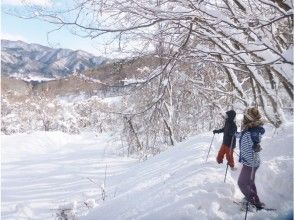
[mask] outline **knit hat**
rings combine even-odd
[[[251,128],[254,127],[261,126],[265,123],[261,120],[261,115],[259,111],[256,107],[253,107],[249,108],[245,111],[242,124],[242,130],[245,129]]]
[[[252,107],[252,108],[247,109],[244,115],[244,117],[246,117],[248,121],[256,121],[261,119],[261,116],[257,108],[256,107]]]

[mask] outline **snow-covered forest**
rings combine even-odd
[[[266,125],[264,152],[264,164],[257,179],[258,187],[267,205],[277,208],[276,212],[251,213],[249,219],[282,219],[293,212],[293,87],[293,2],[288,0],[164,0],[75,0],[65,8],[53,7],[49,9],[27,2],[26,7],[9,13],[21,18],[41,20],[55,27],[54,31],[66,28],[76,35],[86,38],[107,40],[106,47],[111,53],[105,63],[92,69],[78,72],[47,82],[17,84],[6,79],[2,89],[1,101],[2,167],[2,218],[7,219],[197,219],[240,219],[243,214],[231,201],[237,198],[242,199],[236,183],[240,169],[228,173],[228,183],[223,183],[224,167],[218,166],[214,159],[221,142],[220,135],[215,142],[208,163],[203,164],[212,136],[212,130],[223,126],[226,111],[233,109],[237,112],[236,124],[240,132],[242,115],[247,108],[254,106],[258,108]],[[268,186],[260,186],[266,183],[273,173],[274,179]],[[34,165],[37,169],[35,174],[29,174]],[[62,62],[56,62],[55,67],[61,69]],[[8,56],[5,60],[14,60]],[[80,64],[70,63],[74,67]]]
[[[76,5],[67,10],[46,11],[42,8],[28,6],[21,16],[33,16],[61,27],[66,26],[82,33],[85,37],[96,38],[106,35],[117,45],[120,52],[129,54],[133,57],[155,56],[159,59],[158,64],[151,67],[147,65],[141,67],[139,74],[126,73],[126,79],[121,79],[117,82],[111,82],[109,86],[128,87],[128,93],[119,94],[121,100],[116,109],[112,106],[110,111],[101,106],[102,104],[93,97],[66,107],[58,100],[49,100],[39,94],[36,100],[27,100],[26,105],[22,100],[12,106],[7,99],[3,101],[3,128],[6,133],[31,130],[58,130],[76,132],[81,128],[90,126],[100,131],[105,117],[111,119],[115,123],[107,123],[108,127],[112,125],[114,130],[118,127],[116,122],[120,120],[119,132],[132,137],[134,148],[139,149],[166,144],[171,145],[184,139],[190,134],[209,130],[222,120],[221,114],[232,107],[241,112],[248,106],[257,106],[262,110],[267,121],[278,128],[284,120],[284,112],[292,109],[293,95],[293,14],[291,2],[275,1],[178,1],[96,1],[77,1]],[[102,83],[94,78],[87,77],[87,80],[97,84]]]

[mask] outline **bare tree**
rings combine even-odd
[[[194,130],[201,129],[211,129],[220,117],[216,116],[216,112],[233,107],[244,108],[251,105],[259,106],[263,111],[268,121],[277,127],[283,122],[284,118],[282,108],[285,103],[293,103],[293,81],[292,77],[293,61],[290,55],[293,48],[293,6],[279,0],[250,0],[246,1],[232,0],[213,1],[209,0],[169,0],[165,1],[155,0],[146,1],[142,0],[110,0],[106,1],[90,0],[76,0],[71,8],[65,8],[60,10],[39,8],[28,6],[25,17],[40,19],[56,25],[56,30],[67,27],[75,34],[92,39],[107,35],[110,41],[122,52],[130,52],[134,56],[155,56],[160,60],[158,67],[151,70],[139,76],[137,80],[121,82],[117,85],[131,88],[140,98],[127,98],[127,104],[135,104],[134,109],[122,108],[119,114],[127,118],[128,127],[135,138],[137,147],[141,149],[145,147],[149,148],[153,145],[150,137],[146,138],[146,143],[141,139],[146,134],[153,133],[154,138],[159,139],[161,131],[169,140],[169,144],[173,145],[177,141],[182,140],[192,129],[183,129],[183,124],[190,120],[194,123],[198,122],[202,127],[195,125]],[[212,123],[205,123],[213,114],[217,119]],[[151,127],[160,124],[157,128],[157,132]],[[134,125],[138,125],[137,131]]]

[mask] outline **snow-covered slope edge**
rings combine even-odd
[[[243,197],[237,185],[237,181],[241,166],[234,157],[238,167],[238,171],[228,171],[227,180],[224,184],[225,164],[218,165],[214,159],[221,142],[221,135],[217,136],[213,144],[208,162],[204,163],[212,136],[209,132],[195,137],[168,150],[142,163],[133,164],[124,175],[107,178],[106,191],[108,198],[86,216],[77,218],[81,220],[112,219],[196,219],[227,219],[244,219],[244,212],[240,211],[238,206],[233,204],[233,200],[238,200]],[[289,123],[277,130],[266,127],[266,134],[262,142],[262,165],[257,172],[256,183],[260,198],[269,207],[277,208],[276,212],[259,211],[258,213],[250,213],[247,219],[292,219],[293,213],[293,124]]]

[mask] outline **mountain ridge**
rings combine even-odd
[[[95,68],[107,62],[107,58],[100,56],[95,56],[85,51],[60,48],[52,48],[38,44],[31,44],[21,41],[1,40],[1,49],[2,51],[1,56],[2,74],[5,75],[23,79],[27,81],[35,80],[44,81],[68,76],[74,73]]]

